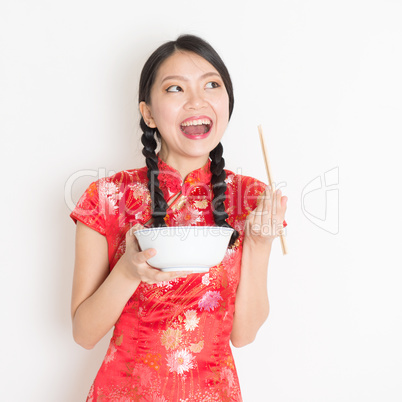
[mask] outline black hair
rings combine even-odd
[[[151,103],[150,94],[159,68],[163,62],[177,51],[185,51],[194,53],[200,56],[210,63],[218,72],[222,79],[229,97],[229,120],[232,114],[234,105],[233,85],[228,71],[224,63],[218,54],[207,41],[193,35],[181,35],[174,41],[166,42],[155,50],[145,63],[141,73],[139,87],[139,102]],[[161,136],[157,128],[149,128],[142,117],[140,121],[140,126],[143,132],[141,139],[143,146],[142,152],[146,159],[148,183],[148,187],[151,194],[151,207],[154,227],[167,226],[164,220],[168,205],[159,186],[159,179],[158,158],[155,151],[157,147],[155,133],[159,140]],[[226,175],[224,168],[225,162],[223,156],[223,147],[220,142],[210,153],[211,163],[210,167],[212,175],[211,181],[214,197],[212,201],[212,207],[215,224],[222,227],[232,227],[225,221],[228,217],[224,204],[226,198],[225,194],[227,186],[225,181]],[[231,247],[240,235],[235,229],[229,244]]]

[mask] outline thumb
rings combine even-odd
[[[137,224],[133,226],[126,232],[125,240],[126,238],[126,246],[130,245],[136,247],[138,250],[139,248],[139,247],[137,239],[135,235],[134,236],[134,232],[143,228],[144,227],[140,224]]]

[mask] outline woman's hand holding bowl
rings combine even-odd
[[[180,277],[185,277],[192,272],[164,272],[148,264],[147,260],[154,256],[157,252],[155,249],[151,248],[141,251],[136,237],[133,232],[145,228],[141,225],[137,224],[129,229],[126,234],[126,250],[122,257],[124,263],[123,266],[127,274],[130,278],[134,278],[148,284],[154,284],[159,282],[168,281]]]

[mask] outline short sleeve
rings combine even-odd
[[[102,200],[100,196],[100,180],[92,182],[81,197],[70,215],[74,222],[80,221],[81,222],[105,236],[106,234],[106,226],[105,209],[102,205]]]

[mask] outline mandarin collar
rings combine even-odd
[[[201,185],[210,184],[212,175],[210,168],[211,161],[210,159],[201,167],[189,173],[183,181],[179,171],[169,165],[160,158],[159,153],[157,154],[158,160],[159,178],[160,187],[168,201],[173,195],[185,189],[182,187],[193,186],[197,186],[198,182]]]

